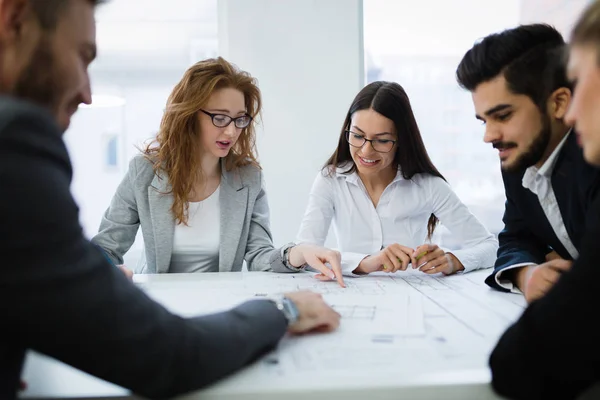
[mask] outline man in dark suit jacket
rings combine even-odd
[[[561,53],[565,44],[559,32],[547,25],[535,24],[522,26],[487,36],[466,53],[457,70],[457,78],[461,86],[472,92],[477,118],[486,124],[484,140],[499,151],[506,197],[504,220],[505,227],[499,235],[499,248],[494,271],[486,280],[487,284],[496,289],[507,291],[520,289],[530,302],[547,292],[560,276],[560,270],[546,266],[536,267],[551,258],[574,259],[578,257],[586,214],[593,196],[600,185],[600,173],[585,163],[581,150],[577,145],[576,135],[563,119],[570,103],[571,85],[567,80]]]
[[[600,280],[598,276],[598,252],[600,241],[600,195],[596,194],[581,229],[585,226],[585,231],[581,240],[579,257],[550,290],[546,295],[531,303],[517,322],[505,332],[491,355],[492,383],[495,390],[503,396],[516,399],[600,399],[600,349],[598,342],[600,327],[596,320],[600,306]],[[598,62],[600,54],[600,1],[594,1],[576,24],[572,35],[569,64],[569,77],[577,82],[566,120],[575,125],[584,151],[585,160],[595,166],[600,166],[600,121],[598,111],[600,107],[600,66]],[[545,264],[553,268],[568,269],[571,262],[564,260],[554,260]]]
[[[291,293],[282,298],[247,302],[228,312],[186,320],[170,313],[133,285],[122,272],[110,265],[100,251],[84,238],[78,219],[78,209],[69,190],[73,170],[61,136],[78,104],[91,102],[87,67],[95,55],[94,7],[99,0],[2,0],[0,4],[0,93],[8,96],[0,97],[0,249],[2,255],[0,281],[0,399],[15,398],[25,354],[28,349],[36,350],[96,376],[130,389],[147,397],[164,398],[203,387],[243,367],[274,347],[287,330],[292,333],[336,329],[340,316],[322,301],[319,295],[307,292]],[[39,107],[15,99],[27,99],[44,107]]]

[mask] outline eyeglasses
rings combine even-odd
[[[253,119],[251,116],[247,115],[240,116],[234,118],[224,114],[217,114],[208,112],[204,110],[200,109],[199,111],[211,117],[212,122],[215,127],[223,128],[226,127],[233,121],[236,128],[241,129],[246,128],[250,124]]]
[[[359,148],[364,147],[365,143],[370,142],[372,147],[376,152],[385,153],[390,152],[393,148],[397,140],[383,139],[366,139],[363,135],[353,132],[349,130],[346,130],[346,138],[349,144],[354,147]]]

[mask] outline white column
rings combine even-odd
[[[345,115],[352,100],[364,83],[362,0],[219,0],[219,54],[257,78],[264,100],[263,124],[258,133],[258,149],[265,176],[271,211],[271,225],[276,246],[294,240],[305,208],[312,182],[318,171],[335,148]]]

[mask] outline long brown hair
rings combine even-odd
[[[344,173],[352,173],[357,170],[351,155],[349,144],[346,138],[346,130],[350,129],[351,120],[354,113],[361,110],[371,109],[393,121],[398,137],[393,163],[394,168],[399,168],[404,178],[408,180],[418,173],[426,173],[446,180],[432,162],[427,152],[412,110],[409,99],[402,86],[394,82],[377,81],[366,86],[357,94],[348,111],[340,134],[337,148],[324,166],[331,175],[335,172],[335,167],[342,167],[351,163],[350,167]],[[432,213],[427,224],[428,238],[430,240],[439,219]]]
[[[197,179],[202,180],[201,157],[198,150],[201,146],[198,113],[207,103],[214,91],[225,88],[233,88],[241,91],[244,95],[247,114],[254,118],[248,127],[243,129],[236,143],[225,158],[225,167],[228,171],[251,164],[260,167],[257,160],[255,122],[261,111],[261,95],[255,79],[248,73],[239,69],[222,58],[202,60],[189,68],[170,94],[157,136],[143,151],[147,158],[153,163],[155,172],[161,171],[167,175],[174,200],[171,210],[178,223],[187,223],[188,202]]]

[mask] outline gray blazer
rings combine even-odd
[[[147,273],[167,273],[170,265],[175,224],[175,219],[171,211],[173,196],[167,193],[171,190],[166,174],[155,173],[151,162],[142,155],[138,155],[130,162],[128,172],[119,186],[102,220],[98,234],[91,241],[101,247],[115,264],[122,264],[124,254],[129,250],[135,239],[140,224],[145,247],[146,265],[138,272]],[[269,208],[265,191],[262,184],[262,171],[254,166],[246,166],[233,171],[226,171],[223,164],[220,191],[220,235],[219,272],[240,271],[245,258],[249,270],[260,271],[295,272],[286,267],[282,258],[283,248],[276,250],[273,246],[269,220]]]

